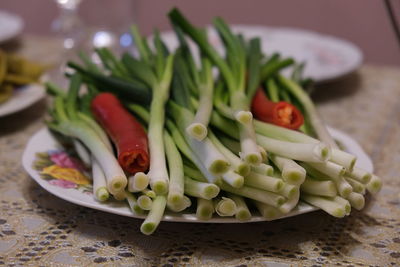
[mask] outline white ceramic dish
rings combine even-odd
[[[32,105],[42,99],[45,95],[45,90],[43,86],[39,84],[31,84],[22,86],[13,90],[13,94],[11,98],[5,102],[0,105],[0,117],[8,115],[22,110]]]
[[[43,179],[38,171],[33,168],[33,164],[36,158],[36,153],[40,152],[57,151],[62,149],[53,136],[49,132],[47,128],[43,128],[30,138],[23,154],[22,162],[25,169],[36,182],[44,189],[52,194],[69,202],[79,205],[107,212],[129,217],[140,218],[144,217],[132,213],[125,202],[115,202],[111,201],[106,203],[100,203],[96,201],[91,193],[82,191],[75,189],[69,189],[60,187],[52,184],[47,180]],[[358,156],[357,165],[368,171],[373,171],[372,162],[355,140],[344,133],[330,128],[331,133],[352,153]],[[194,222],[199,223],[203,222],[212,223],[240,223],[235,218],[229,217],[215,217],[208,221],[203,221],[196,218],[195,214],[191,213],[175,213],[167,212],[162,221],[183,222]],[[293,211],[283,217],[289,217],[317,210],[317,208],[301,202]],[[259,213],[254,213],[250,222],[266,221]]]
[[[0,43],[2,43],[10,40],[16,37],[22,32],[24,25],[24,23],[21,17],[15,15],[2,10],[0,10]]]
[[[292,57],[298,62],[306,62],[304,73],[305,77],[309,77],[320,83],[340,78],[354,71],[361,65],[363,58],[361,50],[356,46],[348,41],[331,36],[321,34],[314,32],[301,29],[274,27],[268,27],[257,25],[232,25],[232,30],[236,33],[241,33],[246,38],[260,37],[261,39],[263,52],[269,55],[278,51],[283,57]],[[207,27],[210,42],[218,51],[222,53],[222,45],[215,30],[211,27]],[[160,35],[170,49],[174,49],[178,46],[178,42],[173,32],[165,32]],[[192,42],[191,47],[195,50],[195,46]]]

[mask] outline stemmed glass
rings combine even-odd
[[[82,0],[55,0],[59,9],[60,14],[58,18],[53,22],[52,26],[53,30],[61,36],[63,40],[62,44],[64,49],[68,51],[76,50],[82,43],[84,39],[85,33],[85,28],[81,20],[78,15],[78,8]]]

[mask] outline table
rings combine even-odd
[[[341,81],[321,86],[314,95],[322,115],[330,125],[346,132],[359,141],[374,162],[376,174],[383,178],[384,184],[382,191],[375,197],[369,197],[363,212],[352,211],[352,215],[342,219],[336,219],[320,211],[277,221],[247,224],[214,224],[162,223],[152,236],[145,236],[139,232],[140,220],[118,216],[74,205],[52,196],[37,185],[21,167],[21,158],[25,144],[34,133],[44,126],[44,116],[46,112],[46,100],[42,101],[23,111],[0,119],[0,265],[17,266],[90,266],[100,264],[107,266],[275,266],[281,267],[294,265],[309,266],[400,266],[400,260],[400,141],[400,69],[382,66],[364,65],[358,72]],[[35,36],[24,36],[18,51],[34,59],[56,60],[53,55],[59,55],[58,47],[52,39]]]

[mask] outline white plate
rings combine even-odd
[[[57,151],[62,149],[60,145],[49,132],[47,128],[43,128],[31,137],[25,149],[22,160],[23,165],[25,169],[38,184],[47,191],[56,196],[70,202],[83,206],[107,212],[129,217],[140,218],[144,217],[133,213],[125,202],[114,202],[100,203],[96,201],[91,193],[77,190],[78,189],[67,189],[51,184],[40,176],[39,172],[32,167],[36,157],[36,153],[40,152]],[[342,144],[348,148],[348,151],[358,156],[357,166],[361,167],[368,171],[373,171],[372,162],[359,145],[349,136],[337,130],[331,129],[330,130],[334,137],[339,140]],[[163,218],[163,221],[184,222],[197,222],[220,223],[240,223],[234,217],[215,217],[207,221],[203,221],[196,218],[195,214],[189,213],[184,214],[167,212]],[[301,202],[293,211],[283,217],[289,217],[317,210],[317,208]],[[259,213],[253,213],[251,220],[247,222],[266,221]]]
[[[16,37],[22,32],[24,25],[24,23],[21,17],[15,15],[2,10],[0,10],[0,43],[8,41]]]
[[[43,85],[37,84],[31,84],[19,87],[13,90],[13,94],[10,99],[0,105],[0,117],[8,115],[22,110],[30,106],[35,103],[41,99],[45,96],[45,90]]]
[[[339,78],[348,74],[354,71],[361,65],[363,58],[361,50],[353,44],[347,41],[338,38],[301,29],[274,27],[268,27],[256,25],[232,25],[232,30],[236,33],[241,33],[246,38],[260,37],[261,39],[263,52],[270,56],[273,52],[278,52],[285,57],[292,57],[298,62],[305,62],[306,64],[304,71],[304,75],[313,79],[317,82],[323,82]],[[215,30],[208,26],[208,34],[210,42],[218,51],[222,53],[222,45]],[[178,46],[178,42],[173,32],[165,32],[160,35],[170,49],[174,49]],[[191,47],[196,47],[192,42]]]

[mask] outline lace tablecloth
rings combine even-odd
[[[344,131],[356,138],[373,160],[376,174],[383,178],[384,188],[375,198],[369,197],[365,208],[362,212],[352,211],[352,215],[343,219],[336,219],[320,211],[271,222],[244,224],[214,224],[162,223],[153,235],[146,236],[139,233],[140,220],[118,216],[74,205],[51,195],[42,189],[26,174],[21,165],[21,156],[28,139],[43,126],[46,104],[44,100],[21,112],[0,119],[0,265],[13,266],[86,266],[101,264],[105,266],[287,266],[295,265],[308,266],[400,266],[400,260],[400,106],[400,69],[365,65],[355,74],[342,81],[321,86],[315,95],[321,113],[329,125]],[[56,46],[47,39],[30,37],[23,39],[22,52],[32,58],[43,59],[46,54],[57,53]]]

